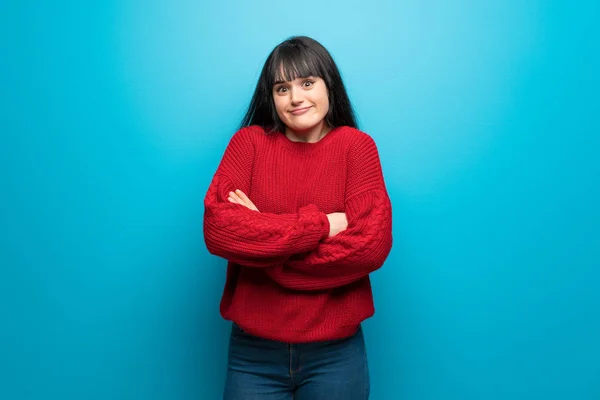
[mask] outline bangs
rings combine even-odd
[[[302,78],[310,76],[324,78],[324,73],[325,69],[322,63],[316,54],[310,53],[307,49],[296,46],[286,46],[278,50],[280,51],[274,54],[269,66],[268,76],[270,80],[270,87],[279,82],[292,81],[298,78]]]

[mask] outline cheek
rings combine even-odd
[[[284,114],[285,107],[285,103],[282,98],[280,98],[274,97],[273,99],[275,107],[277,112],[280,117]]]
[[[318,102],[322,110],[326,113],[327,113],[329,106],[329,101],[327,89],[323,87],[324,88],[318,88],[320,89],[318,93],[314,93],[318,95],[317,96]]]
[[[321,108],[323,113],[326,114],[329,110],[329,101],[327,95],[326,95],[322,98],[321,103]]]

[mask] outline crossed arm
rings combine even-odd
[[[276,215],[260,212],[244,191],[249,189],[249,177],[238,171],[251,171],[240,156],[235,146],[241,139],[233,137],[205,199],[205,238],[209,252],[244,266],[264,268],[265,272],[280,285],[294,290],[321,290],[343,286],[361,279],[382,266],[390,251],[392,243],[391,226],[391,205],[385,187],[375,143],[369,137],[363,138],[349,155],[348,178],[344,213],[325,214],[313,205],[301,208],[297,214]],[[238,156],[232,169],[232,153]]]
[[[346,285],[361,279],[382,266],[392,246],[391,227],[391,207],[386,193],[376,191],[357,196],[347,202],[347,210],[350,214],[350,224],[345,213],[328,214],[331,228],[328,238],[324,239],[313,251],[292,255],[283,262],[265,269],[267,273],[274,281],[287,288],[298,290],[318,290],[329,289]],[[240,190],[230,193],[228,201],[258,212],[257,206]]]

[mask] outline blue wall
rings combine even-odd
[[[437,400],[591,400],[600,398],[600,166],[597,160],[600,145],[600,38],[598,2],[539,1],[330,1],[323,5],[268,1],[209,2],[175,1],[30,2],[13,0],[0,5],[1,90],[0,203],[0,399],[123,400],[218,399],[224,378],[228,326],[217,313],[226,264],[205,251],[202,234],[203,197],[216,166],[247,105],[262,63],[273,46],[292,34],[310,34],[328,47],[339,63],[364,130],[377,140],[393,206],[395,246],[384,268],[373,275],[377,313],[365,324],[372,374],[372,399]]]

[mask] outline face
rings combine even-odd
[[[297,132],[302,132],[321,127],[325,123],[324,119],[329,110],[329,101],[327,88],[325,82],[322,78],[312,77],[305,77],[286,82],[277,82],[273,88],[273,97],[278,116],[288,129]]]

